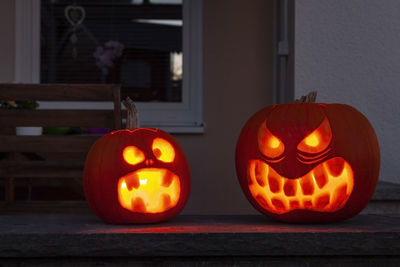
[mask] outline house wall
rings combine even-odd
[[[15,18],[14,5],[14,0],[2,0],[0,3],[0,51],[0,82],[10,82],[14,80],[14,22]]]
[[[400,1],[396,0],[377,1],[373,0],[295,0],[295,95],[298,97],[311,90],[318,90],[318,101],[325,102],[337,102],[349,104],[355,107],[368,117],[375,129],[379,140],[381,151],[381,163],[380,180],[400,183],[398,163],[400,159],[400,110],[399,100],[400,94]]]
[[[242,192],[235,172],[234,153],[236,144],[241,128],[250,116],[262,107],[272,103],[272,13],[272,1],[252,0],[251,5],[239,0],[225,0],[221,1],[205,0],[203,8],[203,17],[204,81],[203,116],[206,127],[205,133],[201,135],[176,135],[187,154],[192,174],[192,192],[184,213],[189,214],[231,214],[254,213],[255,211],[246,200]]]

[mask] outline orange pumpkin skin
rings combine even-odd
[[[351,106],[339,104],[301,103],[291,103],[269,106],[260,110],[249,119],[243,128],[239,137],[236,148],[236,170],[241,187],[250,203],[262,213],[274,219],[285,222],[298,223],[328,223],[349,218],[359,213],[369,202],[374,192],[378,180],[380,163],[380,153],[377,137],[371,125],[365,116]]]
[[[131,130],[121,130],[112,132],[102,137],[93,144],[86,158],[83,178],[85,195],[90,207],[97,216],[106,222],[116,224],[132,224],[152,223],[164,221],[176,216],[183,208],[188,199],[190,191],[190,172],[186,157],[182,149],[172,136],[162,130],[146,128],[138,128]],[[167,141],[169,148],[173,148],[174,156],[172,161],[168,162],[161,160],[160,155],[164,152],[154,146],[155,139]],[[142,191],[142,182],[151,182],[157,192],[152,194],[154,207],[149,211],[150,207],[146,201],[147,193]],[[140,153],[139,161],[125,161],[125,149],[135,147]],[[165,191],[174,188],[178,191],[176,196]],[[124,189],[127,200],[123,203],[122,190]],[[154,177],[147,178],[148,173],[157,173]],[[133,197],[134,191],[140,195]],[[130,153],[131,157],[135,157],[135,153]],[[164,191],[158,195],[157,190]],[[140,198],[141,193],[146,195]]]

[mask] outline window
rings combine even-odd
[[[68,83],[96,83],[100,82],[121,83],[123,95],[128,95],[136,101],[140,114],[140,119],[143,126],[163,128],[171,132],[202,132],[202,126],[202,11],[202,0],[166,0],[120,0],[116,1],[94,0],[71,1],[67,0],[36,0],[30,1],[16,0],[16,82]],[[113,107],[110,103],[87,103],[86,107],[95,108]],[[64,103],[48,103],[41,103],[41,108],[57,106],[63,108]],[[85,108],[77,104],[76,108]]]

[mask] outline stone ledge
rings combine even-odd
[[[182,267],[227,266],[231,266],[260,267],[264,266],[273,267],[291,267],[295,266],[306,267],[378,267],[382,266],[387,267],[398,267],[400,258],[383,256],[382,257],[366,256],[359,256],[351,257],[345,256],[323,257],[293,256],[269,257],[233,256],[223,257],[219,256],[207,257],[157,257],[154,256],[150,257],[107,257],[85,258],[81,257],[47,258],[0,258],[0,266],[22,266],[59,267],[116,266],[141,266],[139,267],[148,266]]]
[[[397,184],[389,182],[379,181],[376,189],[371,201],[362,212],[362,214],[400,214],[400,184]]]
[[[400,184],[392,183],[391,182],[379,181],[376,188],[375,192],[373,196],[372,201],[400,201]]]
[[[248,256],[266,256],[270,257],[293,256],[400,256],[400,215],[361,215],[340,223],[325,225],[290,225],[272,221],[262,215],[242,216],[178,216],[173,220],[162,224],[118,226],[104,224],[95,217],[90,215],[68,216],[56,215],[16,216],[0,216],[0,258],[32,257],[133,257],[168,256],[179,257]]]

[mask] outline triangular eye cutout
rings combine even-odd
[[[297,149],[300,151],[313,154],[322,152],[323,151],[328,147],[330,143],[332,138],[332,134],[330,125],[328,119],[325,117],[324,119],[318,127],[318,128],[313,131],[309,134],[298,144]]]
[[[269,158],[276,158],[280,156],[284,151],[284,146],[283,142],[269,131],[266,125],[266,122],[264,121],[259,129],[258,134],[258,143],[259,149],[263,155],[264,155]]]

